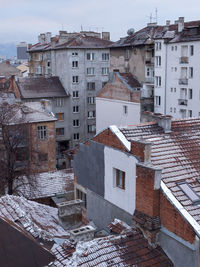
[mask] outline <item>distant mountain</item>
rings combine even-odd
[[[14,43],[0,43],[0,57],[4,56],[8,59],[12,58],[16,56],[17,56],[16,44]]]

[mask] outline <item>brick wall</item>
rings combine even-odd
[[[139,142],[131,141],[131,153],[135,155],[140,158],[141,161],[144,162],[145,154],[145,144]]]
[[[195,239],[195,233],[193,229],[180,214],[177,210],[166,198],[163,194],[162,192],[160,195],[160,213],[161,221],[162,225],[170,231],[177,235],[186,241],[193,243]]]
[[[105,145],[110,146],[114,148],[116,148],[123,151],[127,152],[126,148],[124,146],[121,142],[116,136],[115,133],[114,135],[110,129],[108,129],[104,130],[104,131],[93,138],[94,141],[101,143]]]

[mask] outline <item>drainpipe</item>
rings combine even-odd
[[[166,106],[167,98],[166,100],[167,91],[166,93],[167,89],[167,45],[166,43],[165,56],[165,93],[164,91],[165,95],[164,108],[164,115],[166,115]]]

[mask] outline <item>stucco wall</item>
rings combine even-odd
[[[134,156],[125,152],[119,151],[110,147],[105,147],[104,152],[105,175],[104,181],[105,185],[105,199],[127,212],[133,215],[135,208],[135,202],[136,180],[136,164],[138,161]],[[125,189],[120,188],[115,185],[115,181],[114,168],[116,168],[125,172]]]
[[[115,99],[98,98],[97,96],[96,101],[96,131],[97,133],[111,125],[121,126],[139,123],[140,121],[140,103],[136,103],[128,101],[114,100]],[[123,106],[127,106],[128,110],[127,114],[124,114]]]
[[[80,145],[80,149],[78,150],[73,162],[73,164],[74,172],[77,178],[77,182],[81,185],[88,188],[103,197],[104,195],[104,145],[91,141],[89,146],[82,144]]]

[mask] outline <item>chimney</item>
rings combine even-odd
[[[45,34],[43,33],[39,35],[38,38],[38,42],[42,44],[44,44],[46,39],[45,36]]]
[[[83,201],[78,199],[75,199],[77,200],[73,200],[59,203],[56,204],[58,209],[58,215],[61,220],[70,223],[77,223],[82,221],[82,211]]]
[[[102,32],[102,39],[105,40],[110,41],[110,32]]]
[[[184,28],[184,17],[179,17],[178,24],[178,32],[182,32],[182,31]]]
[[[8,60],[6,60],[6,64],[9,65],[10,65],[10,61]]]
[[[147,111],[145,111],[144,113],[143,111],[142,122],[148,122],[155,121],[157,122],[159,126],[163,128],[164,133],[170,133],[171,131],[171,120],[173,118],[169,115],[163,115],[159,113],[154,113]]]
[[[170,20],[166,20],[166,26],[169,26],[170,24]]]
[[[136,207],[133,218],[135,226],[141,230],[148,241],[149,245],[156,248],[157,242],[157,237],[159,230],[161,226],[160,217],[160,190],[161,176],[162,170],[158,168],[151,165],[146,165],[143,163],[138,163],[136,167]]]
[[[45,35],[46,39],[46,43],[50,43],[51,39],[51,32],[47,32]]]
[[[94,237],[94,233],[96,229],[92,226],[91,225],[87,225],[82,227],[81,227],[70,231],[70,239],[76,243],[82,241],[88,241],[93,239]]]
[[[176,25],[178,25],[179,20],[175,20],[174,23]]]

